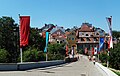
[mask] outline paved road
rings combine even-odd
[[[0,72],[0,76],[106,76],[106,74],[101,70],[94,65],[93,64],[91,61],[90,63],[86,57],[81,57],[79,61],[67,64],[66,64],[55,66],[45,68],[41,68],[35,69],[24,71],[9,71],[5,72],[5,71]]]

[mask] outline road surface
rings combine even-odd
[[[101,68],[97,68],[92,62],[88,61],[89,60],[85,57],[81,57],[79,61],[71,63],[69,63],[61,65],[54,66],[43,68],[39,68],[30,70],[22,71],[2,71],[0,72],[0,76],[106,76],[106,74],[101,70],[99,69]]]

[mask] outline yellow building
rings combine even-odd
[[[70,31],[68,35],[67,34],[67,39],[69,50],[70,52],[73,48],[74,51],[74,55],[75,54],[77,49],[76,40],[76,32],[74,31]]]

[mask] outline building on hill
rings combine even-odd
[[[79,50],[84,49],[82,50],[89,52],[87,53],[91,55],[93,50],[93,48],[98,47],[99,47],[99,39],[100,37],[105,38],[106,41],[105,32],[105,31],[99,28],[96,28],[92,26],[92,24],[87,23],[83,23],[79,29],[78,29],[76,33],[77,41],[76,39],[77,46],[77,50]],[[106,44],[104,44],[104,49],[103,50],[107,49],[106,48]]]
[[[52,43],[59,43],[59,44],[63,43],[67,43],[66,37],[65,34],[65,29],[62,27],[56,26],[50,31],[49,38],[49,42]]]
[[[70,33],[67,34],[67,42],[69,50],[70,51],[72,51],[73,49],[75,55],[77,52],[76,37],[76,31],[72,30],[68,32]],[[67,32],[66,31],[66,33],[67,33]]]
[[[43,26],[40,30],[40,36],[41,34],[44,39],[46,35],[45,35],[47,30],[47,32],[49,32],[56,26],[53,24],[45,24],[45,26]]]

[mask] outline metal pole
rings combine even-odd
[[[109,60],[107,58],[107,69],[109,66]],[[109,49],[108,51],[108,58],[109,56]]]
[[[22,48],[20,48],[20,52],[21,60],[21,64],[23,62],[22,59]],[[20,26],[19,27],[19,34],[20,32]],[[19,16],[20,19],[20,14],[18,14]],[[20,25],[20,20],[19,19],[19,23]],[[21,41],[21,38],[20,39]]]
[[[48,58],[47,52],[46,53],[46,62]]]
[[[99,53],[98,55],[98,63],[99,61]]]
[[[21,64],[23,62],[22,59],[22,48],[20,48],[20,52],[21,60]]]

